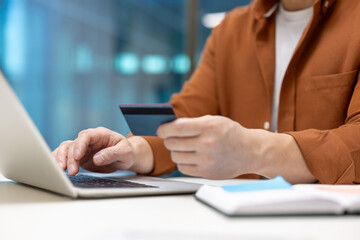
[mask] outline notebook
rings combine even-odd
[[[277,178],[269,180],[264,180],[257,182],[234,185],[216,186],[204,185],[196,192],[195,197],[200,201],[228,216],[253,216],[276,215],[331,215],[354,214],[360,213],[360,185],[332,185],[306,184],[292,185],[288,183],[280,177]]]

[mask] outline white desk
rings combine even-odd
[[[220,239],[243,239],[248,240],[271,239],[283,240],[294,239],[307,239],[311,240],[324,239],[342,239],[351,240],[360,239],[360,216],[320,217],[256,217],[230,218],[224,216],[195,200],[192,195],[145,197],[90,200],[74,200],[44,191],[22,185],[17,183],[4,181],[0,183],[0,240],[23,239],[84,239],[88,240],[117,239],[137,240],[142,239],[205,239],[209,240]],[[207,182],[206,179],[182,179],[189,181]],[[224,182],[211,181],[215,184],[223,184]],[[227,182],[238,182],[242,180],[232,180]]]

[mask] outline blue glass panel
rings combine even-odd
[[[26,0],[14,0],[8,2],[7,11],[7,15],[5,25],[3,30],[5,39],[4,43],[4,47],[5,53],[3,57],[4,59],[4,67],[6,72],[14,76],[12,80],[22,80],[21,75],[25,70],[26,50],[25,41],[26,37],[25,28],[26,21],[25,16]]]
[[[165,72],[167,69],[167,62],[165,58],[165,57],[158,55],[148,55],[144,57],[142,61],[142,65],[143,71],[147,74],[160,74],[165,73]]]
[[[187,55],[183,54],[179,54],[174,57],[172,63],[172,68],[175,73],[182,74],[186,74],[189,72],[191,63],[189,58]]]
[[[91,71],[93,67],[93,63],[92,52],[91,48],[85,44],[79,44],[76,51],[76,68],[79,73],[87,73]]]
[[[115,60],[115,67],[118,72],[122,74],[136,74],[139,68],[139,60],[136,54],[132,53],[122,53],[118,55]]]

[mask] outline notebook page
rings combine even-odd
[[[321,197],[331,200],[335,201],[341,205],[345,210],[352,213],[355,212],[360,212],[360,185],[331,185],[309,184],[302,184],[300,185],[294,185],[293,188],[299,191],[307,192],[316,194]]]

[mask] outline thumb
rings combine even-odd
[[[122,163],[126,163],[130,162],[134,159],[135,153],[134,154],[134,149],[130,143],[127,139],[124,139],[120,141],[120,142],[113,146],[101,150],[94,155],[93,160],[94,164],[98,166],[110,165],[116,162]]]

